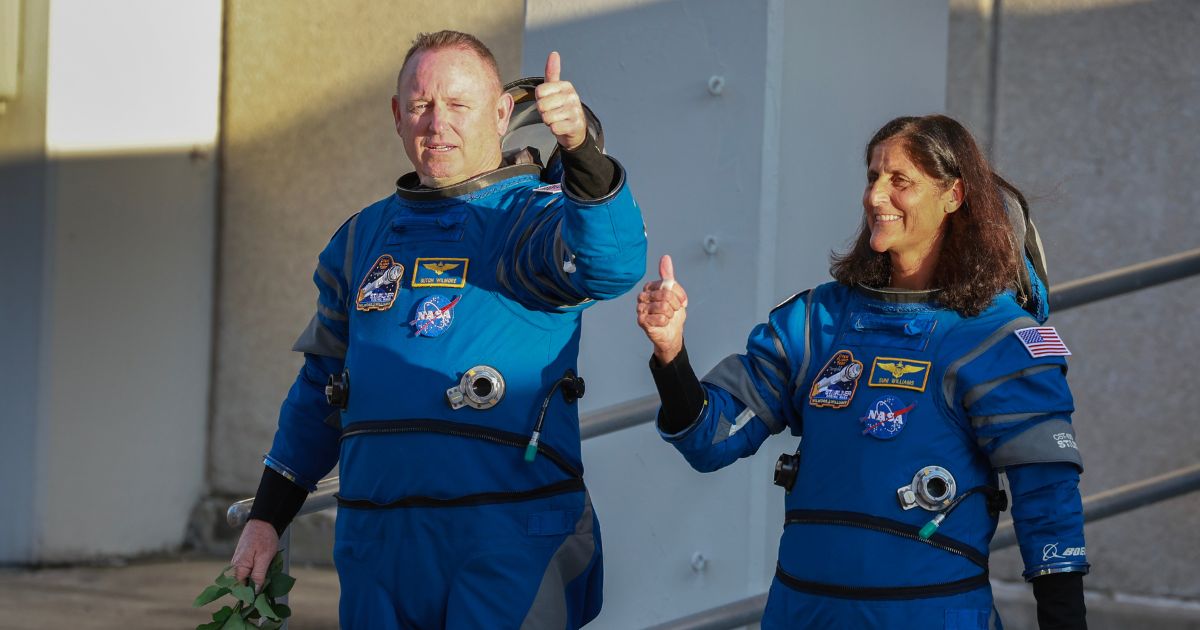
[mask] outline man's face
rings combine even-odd
[[[506,130],[513,105],[511,97],[502,93],[497,80],[488,67],[474,52],[457,47],[415,52],[401,75],[397,94],[391,101],[397,132],[402,139],[405,151],[417,172],[422,184],[429,187],[443,187],[458,183],[498,167],[501,159],[500,139]]]

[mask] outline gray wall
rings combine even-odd
[[[1006,0],[995,9],[990,2],[953,0],[947,106],[950,114],[966,119],[986,138],[994,128],[992,156],[998,169],[1031,196],[1035,216],[1047,248],[1052,284],[1200,246],[1200,161],[1200,4],[1191,0],[1144,2],[1085,0]],[[1195,278],[1051,316],[1072,351],[1069,379],[1077,402],[1074,419],[1086,468],[1082,486],[1085,495],[1196,463],[1200,435],[1194,428],[1200,394],[1190,367],[1200,352],[1194,321],[1200,302],[1200,280]],[[1200,594],[1195,528],[1200,496],[1192,495],[1086,527],[1092,573],[1086,580],[1087,588],[1132,594],[1196,599]],[[996,557],[993,576],[1017,576],[1020,564],[1012,550]]]
[[[213,492],[224,498],[253,494],[262,471],[262,454],[269,449],[281,403],[303,359],[289,349],[313,313],[317,292],[311,281],[317,255],[340,224],[356,211],[393,191],[396,177],[411,170],[396,135],[390,109],[396,73],[415,34],[449,28],[476,33],[495,53],[504,79],[515,78],[519,60],[524,7],[520,0],[463,0],[428,10],[412,2],[237,1],[227,2],[222,146],[222,173],[217,327],[209,478]]]

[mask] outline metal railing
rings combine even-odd
[[[1112,270],[1052,287],[1049,296],[1052,314],[1108,298],[1200,274],[1200,248]],[[1098,493],[1083,500],[1085,521],[1093,522],[1200,489],[1200,464]],[[656,626],[651,630],[724,630],[759,622],[768,596],[764,593],[709,609]],[[608,407],[584,416],[580,421],[581,439],[587,439],[653,421],[658,407],[658,395],[651,395]],[[338,477],[331,477],[318,483],[317,490],[309,496],[297,516],[335,507]],[[244,525],[253,502],[251,497],[232,504],[227,513],[227,521],[235,528]],[[990,549],[996,550],[1017,544],[1010,520],[998,526]]]

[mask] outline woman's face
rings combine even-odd
[[[959,179],[947,187],[921,170],[908,156],[901,138],[892,138],[876,145],[871,154],[867,172],[867,181],[863,196],[863,205],[870,234],[870,244],[873,251],[891,254],[893,261],[901,262],[906,266],[918,265],[930,254],[938,251],[944,223],[950,212],[956,211],[960,203],[962,187]]]

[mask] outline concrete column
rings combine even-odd
[[[12,365],[17,402],[5,411],[4,480],[17,486],[3,522],[2,562],[68,562],[110,555],[129,555],[177,547],[183,540],[190,510],[202,490],[209,381],[215,205],[215,170],[212,156],[216,140],[221,28],[221,3],[132,1],[116,5],[60,0],[53,3],[26,2],[25,64],[20,95],[0,119],[0,126],[13,119],[23,130],[12,138],[23,143],[14,168],[30,175],[11,197],[15,231],[4,230],[6,268],[25,270],[10,289],[14,319],[5,318],[5,346],[18,351]]]

